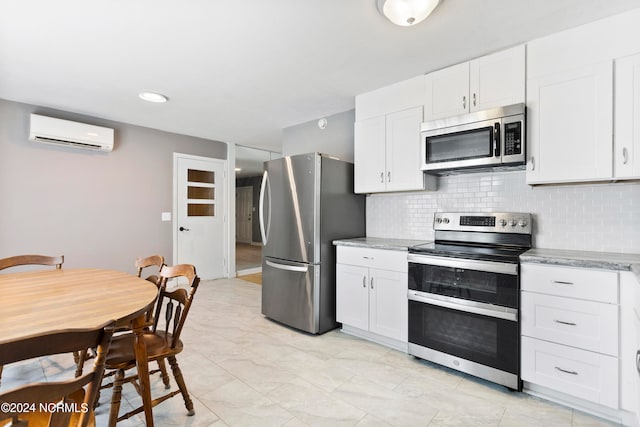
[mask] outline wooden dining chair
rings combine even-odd
[[[19,255],[0,259],[0,271],[8,268],[29,265],[55,266],[56,269],[61,269],[64,262],[64,256],[56,256],[34,255]],[[74,359],[77,364],[78,362],[80,353],[74,353]],[[0,363],[0,384],[4,364]]]
[[[160,272],[160,292],[154,316],[154,323],[150,330],[143,334],[149,362],[167,359],[171,368],[178,390],[174,390],[152,400],[152,407],[157,405],[174,396],[181,394],[183,398],[188,416],[195,413],[193,403],[188,393],[176,356],[183,351],[184,345],[180,339],[180,335],[183,329],[200,280],[193,265],[185,264],[170,266],[163,266]],[[119,417],[120,404],[123,384],[132,383],[138,391],[137,374],[125,376],[126,372],[136,366],[136,361],[134,351],[134,333],[129,333],[114,337],[105,362],[106,370],[115,370],[115,377],[113,383],[103,384],[102,388],[113,387],[109,423],[110,427],[115,426],[117,422],[127,419],[136,414],[142,412],[145,408],[141,406]],[[188,288],[180,287],[171,290],[167,289],[168,280],[184,278],[188,281]]]
[[[27,255],[19,255],[6,258],[0,259],[0,270],[3,270],[7,268],[28,265],[33,265],[54,266],[58,269],[61,269],[64,262],[64,256]]]
[[[0,401],[3,405],[0,415],[0,426],[4,420],[11,420],[11,426],[49,426],[53,427],[72,426],[95,426],[95,418],[93,412],[93,404],[100,386],[105,359],[114,329],[115,322],[112,321],[94,329],[72,329],[52,331],[9,342],[0,343],[0,363],[7,364],[38,357],[71,352],[90,347],[97,347],[97,356],[92,370],[80,377],[63,381],[30,383],[0,393]]]
[[[135,266],[137,273],[137,277],[143,278],[143,271],[152,272],[148,269],[152,269],[153,273],[144,279],[153,283],[159,288],[160,284],[159,272],[165,264],[163,255],[151,255],[153,256],[135,258]],[[78,360],[75,360],[76,366],[76,376],[80,376],[83,370],[83,366],[88,357],[91,349],[87,349],[79,354]],[[151,372],[160,372],[164,383],[167,388],[169,387],[169,379],[164,361],[160,360],[158,363],[158,369]],[[147,312],[145,321],[146,327],[150,328],[153,324],[153,315],[155,308]],[[131,325],[118,327],[115,332],[130,331]]]
[[[135,262],[135,266],[137,270],[137,276],[142,278],[143,274],[143,271],[152,268],[155,273],[146,277],[145,280],[150,281],[160,287],[160,279],[159,274],[163,266],[165,265],[164,258],[162,255],[152,255],[152,256],[141,258],[137,258]],[[150,310],[147,314],[146,323],[150,328],[153,324],[153,311],[155,310]]]

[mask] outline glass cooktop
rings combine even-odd
[[[408,249],[410,253],[418,254],[433,255],[456,258],[497,261],[502,262],[519,263],[519,256],[530,248],[499,246],[473,245],[467,244],[438,243],[433,242],[414,246]]]

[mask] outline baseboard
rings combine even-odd
[[[254,267],[256,268],[252,268],[240,270],[239,269],[236,273],[236,277],[244,275],[259,273],[263,272],[262,271],[262,267]]]

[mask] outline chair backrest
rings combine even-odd
[[[142,277],[143,270],[149,267],[157,267],[156,273],[145,278],[159,286],[159,278],[158,274],[161,269],[165,264],[164,261],[164,257],[161,255],[153,255],[148,257],[142,258],[136,258],[135,264],[137,271],[137,276]]]
[[[200,280],[196,273],[194,266],[189,264],[180,264],[173,266],[163,266],[160,272],[160,294],[158,300],[154,317],[154,323],[152,329],[153,333],[163,329],[158,325],[161,323],[160,316],[165,302],[164,332],[172,334],[171,348],[175,348],[182,330],[192,303],[193,298],[198,287]],[[189,286],[188,290],[181,287],[170,291],[166,289],[168,280],[175,278],[185,278]]]
[[[115,322],[112,321],[95,329],[73,329],[54,331],[31,336],[18,340],[0,344],[0,365],[42,356],[73,352],[95,347],[97,351],[93,370],[79,377],[67,381],[31,383],[0,393],[0,402],[17,404],[8,408],[24,409],[20,412],[0,411],[0,420],[12,419],[13,425],[20,425],[19,421],[23,415],[28,416],[28,412],[23,408],[31,408],[41,412],[51,412],[48,426],[68,425],[73,412],[80,412],[79,426],[86,426],[90,418],[90,412],[95,402],[104,370],[105,357],[114,329]],[[76,395],[87,385],[82,404],[69,400],[70,395]],[[61,410],[42,411],[41,404],[46,408],[60,403],[65,404]]]
[[[58,269],[61,269],[64,261],[64,256],[56,256],[34,255],[20,255],[16,256],[0,259],[0,270],[2,270],[11,267],[26,265],[39,265],[54,266]]]

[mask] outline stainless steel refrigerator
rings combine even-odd
[[[353,194],[353,165],[318,153],[311,153],[286,157],[265,162],[259,208],[263,250],[262,273],[262,314],[278,322],[310,333],[319,334],[338,327],[335,317],[335,248],[331,242],[336,239],[365,236],[365,196]]]

